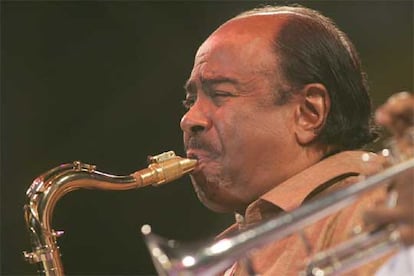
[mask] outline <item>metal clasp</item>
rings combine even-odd
[[[173,151],[169,151],[153,156],[148,156],[147,159],[148,164],[158,163],[163,162],[167,160],[169,160],[175,157],[176,157],[175,152]]]

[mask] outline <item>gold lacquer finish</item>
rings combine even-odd
[[[76,161],[71,164],[64,164],[52,169],[35,179],[27,191],[28,203],[24,206],[26,223],[30,234],[33,252],[24,252],[24,256],[29,263],[41,263],[43,269],[42,274],[53,276],[57,276],[64,275],[64,271],[56,238],[63,234],[63,231],[56,231],[51,228],[51,220],[56,202],[67,193],[74,190],[83,188],[90,189],[113,190],[127,190],[152,185],[157,185],[167,183],[176,179],[192,171],[196,165],[197,161],[192,159],[183,158],[175,155],[173,151],[169,151],[149,158],[150,163],[148,168],[138,171],[128,176],[116,176],[107,174],[97,171],[95,166],[86,164]]]

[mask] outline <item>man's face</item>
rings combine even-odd
[[[182,119],[181,126],[184,133],[184,142],[188,157],[198,159],[198,164],[191,176],[194,187],[200,200],[210,209],[221,212],[240,211],[276,184],[286,179],[289,175],[290,161],[294,139],[291,124],[294,119],[291,103],[280,106],[275,105],[275,91],[281,85],[277,79],[276,59],[271,47],[272,32],[262,32],[260,26],[247,27],[244,20],[236,20],[227,24],[212,35],[198,50],[191,75],[186,85],[186,104],[189,109]]]

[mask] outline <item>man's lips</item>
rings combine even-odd
[[[186,152],[187,158],[195,159],[199,161],[206,158],[208,155],[204,150],[194,149],[188,149]]]
[[[187,158],[195,159],[197,160],[197,164],[194,170],[196,172],[200,170],[204,165],[207,162],[211,159],[211,157],[209,153],[204,150],[198,149],[188,149],[186,152]]]

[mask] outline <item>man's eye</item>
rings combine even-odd
[[[216,97],[225,97],[234,96],[231,93],[222,91],[214,91],[212,92],[211,93],[211,97],[215,98]]]
[[[194,105],[195,101],[196,100],[192,97],[188,97],[182,101],[183,106],[187,109],[189,109]]]
[[[212,91],[210,94],[211,99],[218,105],[224,104],[224,103],[228,101],[230,97],[235,97],[235,95],[229,92],[223,91]]]

